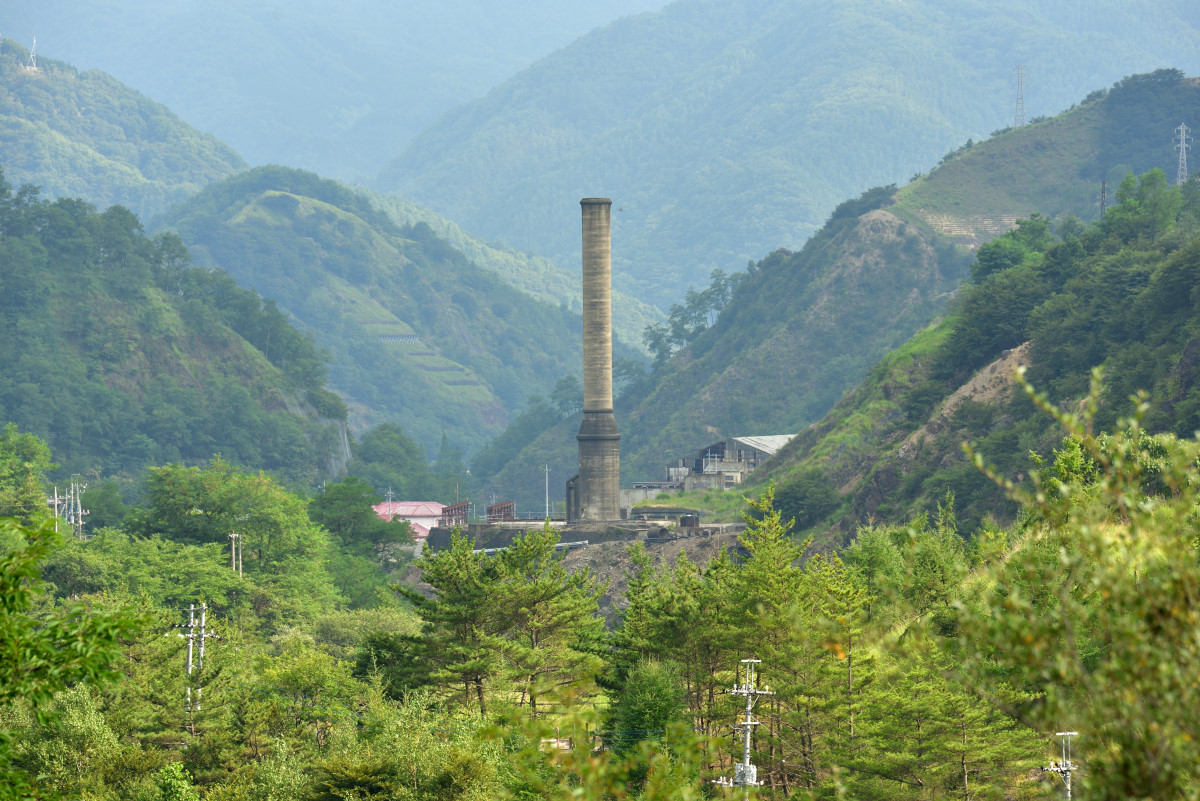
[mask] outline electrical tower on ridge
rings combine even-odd
[[[1017,89],[1015,114],[1014,121],[1014,128],[1019,128],[1026,124],[1024,97],[1025,69],[1023,65],[1016,66],[1016,89]]]
[[[1190,147],[1190,141],[1192,138],[1189,134],[1190,129],[1186,124],[1182,122],[1175,130],[1176,147],[1179,152],[1177,171],[1176,184],[1181,186],[1188,180],[1187,152]]]

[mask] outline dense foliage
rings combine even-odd
[[[118,205],[101,212],[79,200],[42,201],[36,188],[27,185],[14,192],[0,173],[0,363],[0,418],[52,442],[64,472],[132,475],[146,465],[175,461],[206,462],[217,451],[235,463],[274,470],[299,480],[314,481],[339,445],[333,425],[321,422],[309,396],[324,398],[324,356],[272,303],[239,286],[224,272],[191,267],[187,252],[176,235],[146,236],[137,217]]]
[[[1195,443],[1146,433],[1135,419],[1106,434],[1093,433],[1103,394],[1097,386],[1076,418],[1029,392],[1066,440],[1028,494],[993,474],[1024,510],[1018,525],[981,530],[963,541],[951,499],[906,523],[865,526],[844,553],[806,557],[768,491],[750,504],[746,530],[707,564],[657,563],[640,544],[630,548],[631,573],[618,627],[605,633],[596,603],[605,586],[589,570],[567,571],[550,527],[528,531],[492,557],[463,537],[417,562],[422,585],[396,585],[413,609],[384,593],[348,612],[335,588],[339,547],[386,538],[364,514],[373,498],[362,482],[346,481],[310,506],[336,529],[341,546],[308,520],[302,503],[264,478],[217,463],[204,470],[168,466],[151,472],[148,504],[131,515],[129,527],[57,548],[51,527],[4,526],[0,556],[6,603],[0,611],[0,687],[24,689],[0,697],[0,764],[6,797],[171,798],[697,799],[714,796],[710,779],[729,774],[742,742],[731,730],[741,699],[726,693],[748,655],[762,660],[758,681],[774,692],[758,702],[751,757],[763,786],[756,797],[914,799],[1058,797],[1052,777],[1035,769],[1056,747],[1047,732],[1075,729],[1076,785],[1093,797],[1198,797],[1195,665],[1199,575],[1195,529],[1200,463]],[[178,623],[181,606],[207,602],[202,656],[189,674]],[[233,526],[252,536],[244,577],[229,568],[218,536]],[[37,444],[10,434],[0,449],[1,462]]]
[[[1010,521],[1017,509],[960,454],[960,442],[971,439],[1001,474],[1014,481],[1031,480],[1026,454],[1031,450],[1046,455],[1059,446],[1052,429],[1023,394],[1010,392],[1011,369],[1026,364],[1031,381],[1065,404],[1086,395],[1091,367],[1106,368],[1103,402],[1095,414],[1096,425],[1111,431],[1137,391],[1146,390],[1152,403],[1141,424],[1149,431],[1187,437],[1200,428],[1195,370],[1195,269],[1200,260],[1200,182],[1171,187],[1159,168],[1136,177],[1130,174],[1116,187],[1115,202],[1103,220],[1087,226],[1068,218],[1053,233],[1048,219],[1035,215],[979,249],[971,280],[956,298],[952,315],[888,357],[825,421],[790,444],[774,473],[785,497],[815,470],[827,474],[835,485],[852,487],[841,503],[843,533],[874,516],[904,516],[953,491],[966,528],[973,531],[990,516]]]

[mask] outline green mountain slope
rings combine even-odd
[[[614,198],[614,264],[618,288],[664,307],[716,267],[729,271],[778,247],[798,249],[840,200],[873,185],[897,182],[926,167],[948,150],[1012,122],[1015,93],[1013,69],[1023,63],[1029,76],[1025,97],[1030,116],[1058,111],[1094,87],[1130,73],[1169,64],[1200,72],[1200,11],[1194,3],[1069,2],[926,0],[832,4],[809,1],[681,0],[654,14],[625,19],[590,34],[437,121],[380,175],[379,186],[444,214],[475,233],[573,264],[579,248],[570,223],[578,197],[601,194]]]
[[[356,423],[397,422],[434,454],[445,431],[454,445],[471,453],[503,428],[510,414],[520,408],[531,394],[547,392],[560,377],[578,371],[581,347],[581,318],[564,308],[536,301],[466,259],[423,224],[402,228],[355,191],[308,173],[277,167],[255,169],[207,188],[166,217],[203,264],[221,265],[240,282],[277,301],[331,356],[330,383],[347,397]]]
[[[231,144],[255,164],[279,163],[353,180],[371,176],[418,131],[450,107],[483,94],[500,80],[595,27],[623,15],[661,7],[665,0],[601,0],[584,4],[567,0],[526,0],[518,4],[438,0],[348,0],[335,5],[319,0],[203,4],[165,3],[154,0],[41,0],[5,9],[3,32],[28,44],[38,35],[44,52],[106,72],[173,109],[191,123]]]
[[[29,52],[7,39],[0,43],[0,158],[10,182],[16,185],[29,183],[40,186],[45,195],[55,197],[81,197],[102,207],[119,204],[147,219],[189,196],[208,183],[226,177],[246,166],[234,151],[214,137],[191,128],[163,106],[144,97],[108,75],[94,70],[81,72],[60,61],[37,57],[37,71],[29,70]]]
[[[822,230],[797,253],[777,252],[760,261],[740,283],[715,322],[617,402],[625,480],[662,480],[665,464],[726,436],[795,433],[822,419],[833,405],[867,376],[879,359],[927,325],[940,311],[966,273],[969,250],[1040,208],[1064,220],[1069,213],[1085,219],[1098,216],[1101,181],[1122,171],[1175,164],[1167,132],[1200,109],[1200,82],[1170,70],[1125,79],[1055,118],[1003,134],[952,155],[930,173],[894,193],[880,188],[839,206]],[[867,436],[877,425],[871,405],[876,399],[855,401],[844,415],[851,427],[838,436]],[[497,494],[528,484],[527,454],[516,457],[514,472],[496,468]],[[541,441],[530,448],[569,468],[575,458],[569,444],[552,451]],[[926,352],[908,356],[904,376],[911,372],[911,361],[929,361]],[[523,491],[533,498],[537,488],[531,484]],[[1110,183],[1110,205],[1118,187]]]
[[[101,212],[78,200],[41,201],[27,189],[14,194],[0,174],[0,372],[0,419],[49,440],[65,473],[135,476],[144,466],[177,462],[205,462],[218,452],[236,464],[275,471],[303,483],[340,471],[348,457],[343,406],[324,387],[324,357],[273,306],[220,272],[190,267],[185,247],[174,235],[146,238],[138,219],[120,206]]]
[[[376,204],[403,227],[424,223],[438,236],[479,266],[497,274],[512,286],[539,300],[564,305],[576,312],[581,312],[582,284],[581,269],[563,267],[544,257],[516,250],[499,243],[487,244],[464,231],[455,223],[423,207],[400,198],[363,189]],[[645,327],[661,322],[664,316],[657,308],[624,293],[614,291],[612,300],[613,334],[630,346],[639,347]]]
[[[1142,423],[1150,433],[1168,432],[1187,439],[1200,429],[1196,283],[1200,256],[1200,183],[1193,179],[1181,189],[1168,185],[1163,172],[1157,169],[1122,183],[1104,219],[1089,226],[1066,224],[1053,238],[1041,217],[983,248],[973,269],[974,277],[955,302],[954,313],[889,356],[821,422],[790,443],[755,481],[779,481],[781,502],[799,509],[805,502],[803,475],[817,471],[842,493],[840,514],[814,524],[834,539],[869,519],[901,520],[929,509],[952,492],[965,534],[979,526],[987,515],[1010,519],[1016,508],[966,458],[959,445],[969,441],[1002,477],[1021,484],[1038,466],[1028,455],[1034,450],[1050,461],[1053,450],[1069,450],[1048,420],[1013,383],[1014,370],[1025,366],[1028,380],[1056,406],[1074,409],[1087,394],[1091,367],[1104,367],[1104,389],[1094,422],[1098,430],[1115,432],[1119,419],[1135,412],[1129,397],[1144,389],[1149,405]]]

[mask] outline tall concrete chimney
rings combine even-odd
[[[584,395],[583,419],[577,438],[579,445],[579,476],[568,485],[568,519],[584,521],[612,521],[620,518],[619,479],[619,436],[613,415],[612,377],[611,274],[610,230],[611,200],[606,198],[585,198],[580,201],[582,212],[582,256]]]

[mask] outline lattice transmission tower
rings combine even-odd
[[[1176,181],[1177,185],[1181,185],[1187,181],[1188,177],[1187,156],[1187,152],[1190,147],[1190,141],[1192,137],[1189,134],[1189,127],[1183,122],[1175,129],[1176,139],[1176,147],[1179,152]]]
[[[1016,66],[1016,104],[1014,122],[1014,128],[1018,128],[1024,126],[1026,122],[1024,95],[1025,69],[1023,65]]]

